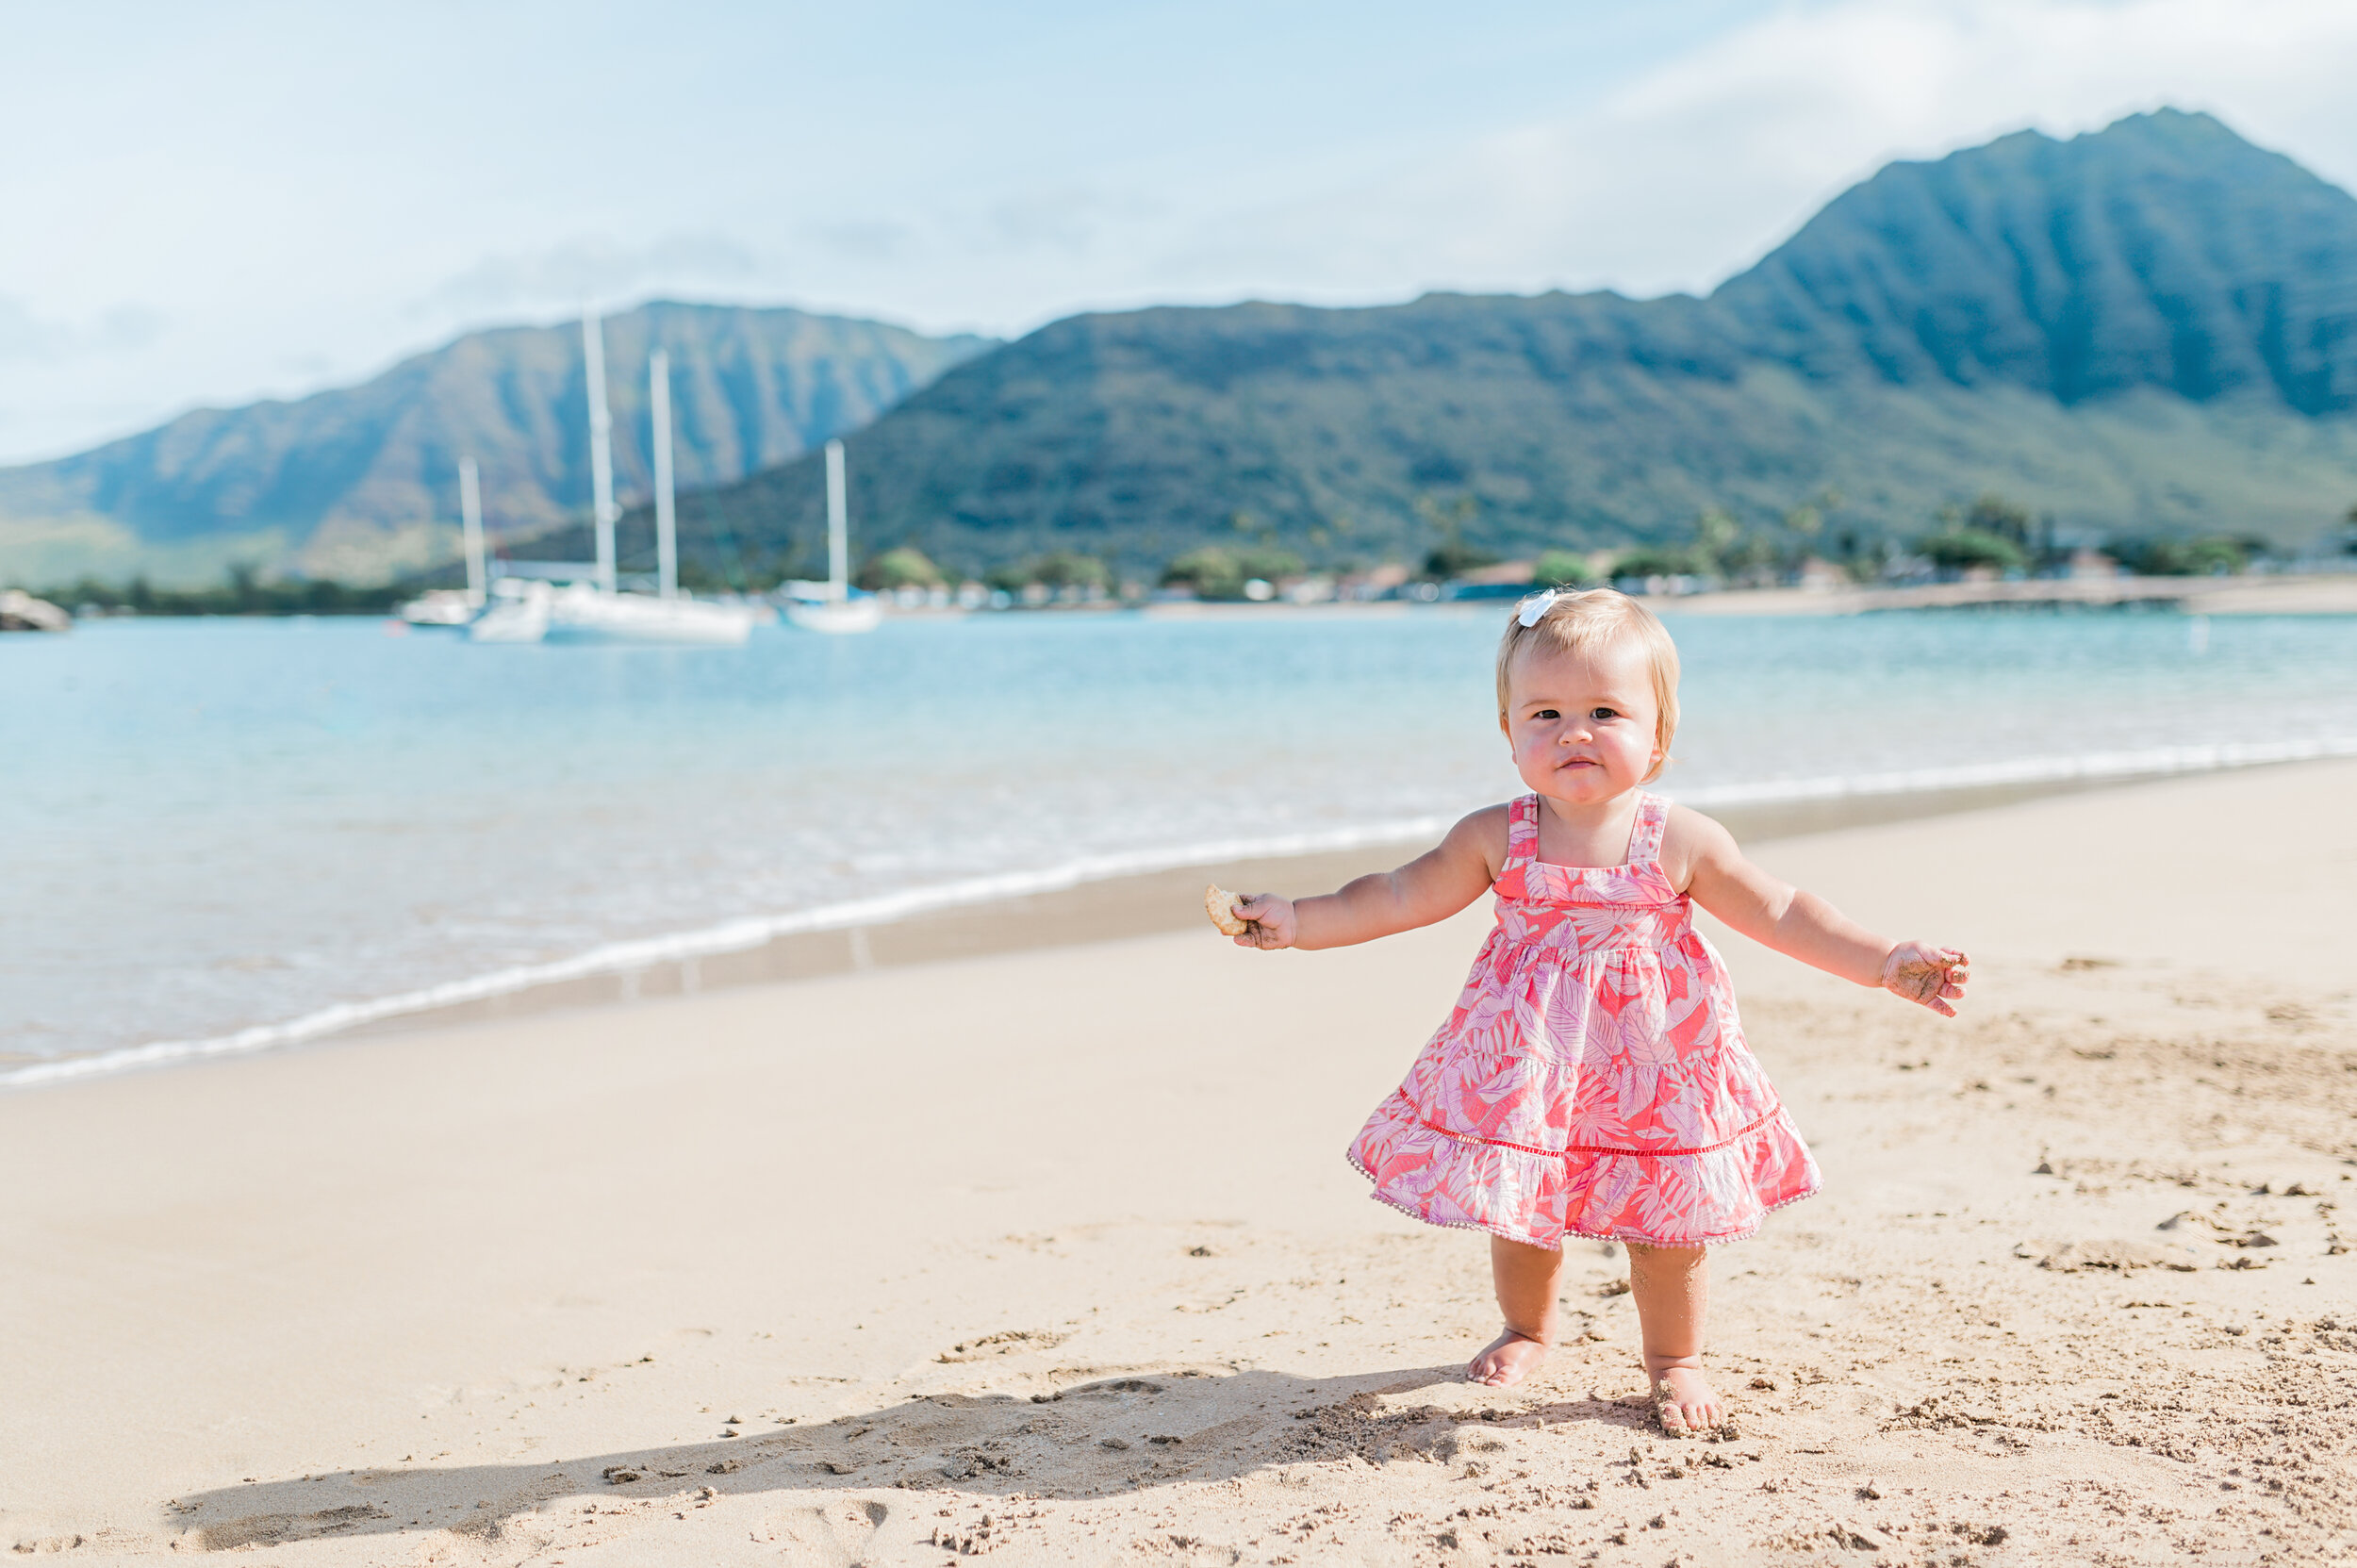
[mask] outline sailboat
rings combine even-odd
[[[494,582],[492,598],[486,608],[467,627],[470,640],[480,643],[539,643],[548,635],[554,588],[543,580],[503,577]]]
[[[829,531],[830,578],[824,583],[789,583],[783,586],[789,596],[783,609],[790,623],[801,629],[832,634],[863,633],[874,630],[882,619],[882,601],[868,595],[852,598],[848,581],[848,520],[844,447],[840,439],[829,439],[825,448]]]
[[[613,492],[610,414],[606,398],[602,321],[593,311],[582,321],[589,410],[596,561],[577,576],[544,565],[536,580],[503,579],[493,586],[500,601],[472,624],[470,635],[477,642],[578,641],[741,645],[766,612],[756,607],[700,602],[681,595],[679,587],[668,353],[656,349],[649,361],[658,564],[656,595],[618,591],[615,527],[620,514]]]
[[[466,628],[483,613],[486,601],[486,565],[481,514],[478,468],[471,454],[461,458],[459,466],[463,549],[467,569],[466,589],[432,589],[400,606],[399,613],[404,621],[414,626]]]
[[[549,631],[552,588],[548,581],[503,577],[494,581],[487,579],[480,497],[479,470],[472,456],[465,456],[460,463],[461,514],[469,586],[461,593],[440,590],[457,601],[461,618],[452,623],[464,625],[470,641],[486,643],[538,643]]]

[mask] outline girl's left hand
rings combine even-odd
[[[1291,901],[1274,894],[1257,894],[1240,900],[1235,907],[1235,914],[1248,923],[1246,933],[1232,939],[1237,946],[1270,950],[1291,948],[1295,940],[1297,925],[1294,908]]]
[[[1886,959],[1881,982],[1885,989],[1951,1018],[1957,1015],[1947,999],[1962,999],[1969,978],[1969,960],[1963,952],[1911,941],[1899,943]]]

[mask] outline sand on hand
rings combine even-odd
[[[2357,1016],[2352,1016],[2357,766],[2323,763],[2092,793],[1755,845],[1756,858],[1884,929],[1940,929],[1975,955],[1971,1005],[1953,1023],[1723,937],[1749,1032],[1824,1166],[1826,1190],[1715,1258],[1713,1373],[1735,1405],[1735,1437],[1682,1444],[1655,1434],[1617,1249],[1575,1242],[1564,1286],[1565,1341],[1527,1384],[1476,1390],[1458,1372],[1495,1328],[1482,1239],[1417,1225],[1369,1200],[1340,1151],[1453,999],[1487,911],[1365,948],[1269,959],[1188,931],[390,1036],[0,1098],[0,1312],[11,1355],[0,1411],[0,1546],[114,1562],[244,1546],[274,1563],[879,1561],[1169,1560],[1744,1561],[1826,1552],[1939,1563],[2323,1560],[2357,1523]]]

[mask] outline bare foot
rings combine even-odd
[[[1508,1387],[1523,1380],[1544,1362],[1548,1349],[1546,1343],[1509,1329],[1506,1330],[1468,1364],[1466,1375],[1469,1381],[1497,1388]]]
[[[1726,1407],[1699,1368],[1674,1367],[1663,1371],[1654,1379],[1653,1392],[1657,1419],[1665,1434],[1675,1437],[1697,1436],[1715,1430],[1726,1421]]]

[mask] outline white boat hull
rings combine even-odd
[[[745,643],[761,613],[751,607],[627,593],[604,593],[578,584],[554,596],[550,607],[548,635],[553,640],[628,642],[658,644],[733,646]]]
[[[784,605],[784,615],[791,624],[803,630],[832,634],[850,634],[873,631],[882,619],[882,601],[873,598],[861,598],[820,602],[794,602]]]
[[[622,593],[605,593],[581,583],[557,591],[543,583],[496,595],[491,606],[468,628],[470,640],[490,643],[634,643],[653,645],[737,646],[747,641],[754,625],[769,617],[766,608]]]
[[[508,644],[541,642],[549,631],[552,592],[545,584],[532,584],[521,594],[504,594],[494,597],[489,606],[466,628],[470,642]]]
[[[481,600],[464,590],[432,590],[401,605],[398,612],[402,619],[410,626],[461,628],[472,623],[482,609]]]

